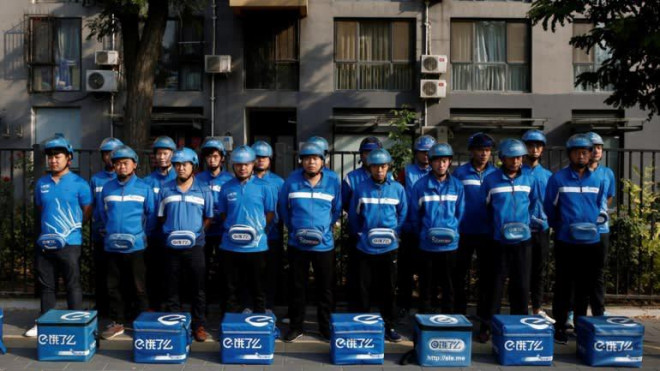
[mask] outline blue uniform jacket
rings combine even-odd
[[[341,192],[342,196],[342,206],[344,210],[348,213],[349,211],[351,200],[355,190],[359,188],[361,183],[369,179],[371,175],[368,169],[363,166],[354,170],[353,170],[347,174],[342,182]],[[394,180],[393,174],[388,173],[388,179]],[[354,235],[353,229],[351,225],[349,225],[349,232]]]
[[[333,226],[341,215],[341,200],[340,183],[334,174],[323,168],[321,180],[314,187],[305,179],[302,171],[298,170],[293,172],[286,180],[280,192],[278,200],[278,209],[281,217],[289,232],[288,244],[295,248],[310,251],[331,251],[334,247]],[[315,246],[301,245],[296,238],[296,232],[302,229],[314,230],[322,235],[322,242]]]
[[[162,232],[166,236],[175,231],[187,231],[195,233],[195,241],[194,246],[201,246],[205,244],[204,219],[213,217],[213,201],[211,193],[204,184],[194,179],[192,186],[185,192],[181,192],[175,179],[161,186],[158,196],[158,217],[165,217],[162,227]]]
[[[598,175],[604,183],[605,201],[602,207],[602,210],[608,210],[607,199],[616,195],[616,184],[615,177],[613,172],[610,168],[605,166],[599,165],[596,169],[592,171],[594,175]],[[599,233],[603,234],[605,233],[609,233],[609,223],[598,224]]]
[[[222,185],[234,177],[228,172],[224,171],[220,172],[217,176],[213,176],[209,171],[204,171],[195,175],[196,179],[203,183],[207,184],[212,195],[214,207],[214,216],[211,224],[206,232],[206,236],[221,236],[223,231],[222,228],[222,223],[220,220],[220,214],[218,210],[219,196],[221,191]]]
[[[580,222],[596,224],[601,209],[606,199],[603,180],[598,176],[586,170],[581,179],[569,165],[551,176],[548,182],[544,203],[544,209],[548,217],[549,224],[555,231],[558,240],[573,244],[584,244],[597,243],[601,240],[597,238],[590,241],[576,241],[570,236],[570,224]]]
[[[474,235],[484,234],[491,235],[491,230],[488,221],[488,216],[485,209],[485,199],[481,191],[481,186],[485,178],[497,169],[492,164],[488,163],[485,169],[481,172],[477,172],[470,161],[454,169],[453,175],[461,181],[465,190],[465,214],[462,220],[459,230],[461,234]]]
[[[540,201],[533,214],[532,217],[531,227],[533,232],[544,231],[549,229],[547,218],[543,206],[543,202],[548,181],[552,174],[552,172],[546,169],[540,164],[532,168],[525,164],[522,168],[527,170],[536,178],[539,189],[539,195]]]
[[[101,217],[105,227],[105,250],[111,252],[130,253],[146,249],[146,236],[156,225],[155,196],[151,186],[133,174],[126,182],[122,183],[115,179],[105,184],[103,188],[101,197],[103,204]],[[108,237],[113,234],[129,234],[135,237],[133,248],[120,250],[113,249]]]
[[[404,224],[402,228],[403,232],[408,233],[414,233],[417,228],[411,221],[412,216],[409,214],[413,211],[411,206],[413,201],[411,197],[412,195],[412,190],[417,181],[421,178],[428,174],[431,170],[430,165],[424,168],[422,168],[415,163],[409,164],[404,168],[404,186],[406,193],[407,198],[407,202],[409,206],[408,211],[408,215]]]
[[[371,177],[362,181],[351,199],[348,213],[351,230],[356,231],[359,237],[357,247],[361,251],[368,254],[382,254],[398,248],[398,241],[395,237],[389,246],[373,246],[368,239],[369,231],[375,228],[392,229],[398,235],[407,215],[407,204],[405,191],[402,185],[388,177],[384,183],[375,183]]]
[[[55,183],[50,175],[45,175],[38,179],[35,185],[35,205],[41,208],[41,235],[48,234],[56,234],[65,240],[66,245],[82,245],[82,231],[83,213],[82,208],[91,204],[93,200],[89,185],[84,179],[72,172],[68,172]]]
[[[219,201],[219,211],[226,215],[223,227],[223,235],[220,249],[229,251],[250,253],[259,252],[268,250],[266,231],[267,226],[266,219],[266,213],[275,212],[276,206],[276,199],[271,186],[268,182],[253,175],[244,182],[234,178],[223,185]],[[244,225],[253,228],[256,233],[255,239],[247,244],[239,244],[232,242],[228,235],[231,228],[239,225]]]
[[[92,175],[90,182],[90,187],[93,195],[94,205],[92,216],[92,221],[91,228],[93,241],[97,241],[101,240],[100,230],[104,228],[104,224],[101,219],[104,206],[101,194],[104,184],[112,180],[117,178],[115,171],[110,172],[103,170]]]
[[[165,184],[176,179],[176,172],[173,166],[169,169],[166,175],[161,175],[159,168],[147,176],[142,179],[151,186],[154,193],[156,197],[156,202],[158,202],[159,193],[164,184]],[[160,228],[155,228],[152,232],[153,237],[161,238],[165,237],[163,235],[162,228],[158,227]],[[158,207],[157,203],[155,206],[156,210]]]
[[[539,187],[537,181],[528,170],[522,169],[513,179],[506,175],[501,169],[497,169],[486,177],[482,186],[482,190],[483,196],[486,201],[488,215],[493,238],[497,241],[504,244],[512,244],[521,242],[523,241],[510,241],[503,237],[502,229],[506,223],[521,223],[530,226],[531,216],[538,207],[539,201]],[[528,240],[532,237],[528,238],[524,240]]]
[[[416,227],[415,232],[419,234],[420,240],[419,246],[421,250],[433,252],[446,251],[452,251],[458,249],[458,235],[459,223],[464,217],[465,194],[463,185],[455,176],[449,175],[442,183],[431,173],[418,180],[412,190],[410,203],[409,207],[412,225]],[[429,236],[429,229],[438,227],[451,229],[456,235],[456,239],[452,243],[441,246],[432,243]]]
[[[284,179],[278,175],[268,170],[262,179],[269,183],[271,185],[273,194],[275,198],[275,205],[277,205],[277,198],[282,187],[284,183]],[[275,217],[267,234],[268,240],[275,241],[282,239],[282,226],[283,224],[279,216],[279,212],[275,209]],[[277,206],[274,207],[277,209]]]

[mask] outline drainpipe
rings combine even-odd
[[[215,103],[216,99],[215,90],[215,86],[216,74],[211,74],[211,93],[210,97],[211,109],[211,136],[214,136],[215,128]],[[213,0],[212,5],[212,26],[213,30],[212,35],[212,55],[216,55],[216,37],[217,29],[216,31],[217,21],[217,13],[216,9],[217,7],[216,0]]]
[[[114,91],[110,96],[110,107],[109,111],[110,115],[110,137],[114,137],[114,121],[113,123],[114,117],[115,95]],[[111,22],[113,30],[112,34],[111,35],[111,50],[115,50],[116,46],[115,41],[115,31],[114,33],[115,17],[113,13],[111,16]]]
[[[425,10],[424,33],[425,33],[424,40],[425,43],[424,48],[424,54],[426,55],[430,54],[430,31],[429,8],[429,0],[424,1],[425,6]],[[424,98],[424,111],[423,126],[425,127],[427,126],[428,104],[428,100]],[[420,132],[420,135],[424,133]],[[419,130],[422,131],[424,130]]]

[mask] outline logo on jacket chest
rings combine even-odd
[[[235,202],[238,198],[237,192],[232,192],[227,194],[227,201],[230,202]]]

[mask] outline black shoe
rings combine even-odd
[[[565,330],[556,330],[554,335],[554,339],[555,343],[560,344],[567,344],[568,341],[568,337]]]
[[[401,335],[393,328],[392,328],[385,330],[385,336],[386,340],[387,340],[394,343],[400,342],[403,340]]]
[[[405,308],[401,308],[398,314],[400,319],[404,319],[408,317],[409,315],[409,309]]]
[[[329,342],[331,338],[331,334],[329,330],[325,329],[321,330],[320,329],[320,334],[322,339]]]
[[[285,342],[289,342],[287,343],[293,342],[299,339],[303,336],[303,334],[302,330],[295,329],[291,329],[284,337],[282,340]]]
[[[485,343],[489,341],[490,339],[490,326],[484,323],[482,323],[480,327],[480,328],[477,340],[481,343]]]

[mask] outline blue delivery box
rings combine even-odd
[[[493,335],[492,340],[493,351],[501,365],[551,365],[553,360],[554,340],[554,328],[552,323],[539,316],[519,315],[494,315],[492,322],[492,331]]]
[[[589,366],[642,367],[643,341],[644,329],[643,325],[629,318],[621,316],[586,317],[578,318],[576,329],[577,335],[577,353]]]
[[[472,323],[462,315],[424,314],[417,314],[415,317],[415,351],[418,362],[421,366],[442,367],[465,367],[470,366],[471,360],[471,351]]]
[[[133,321],[134,334],[133,339],[134,361],[137,363],[184,363],[188,356],[192,339],[191,332],[191,317],[189,313],[169,313],[143,312]]]
[[[384,322],[379,314],[331,314],[331,363],[338,365],[369,364],[383,364],[384,360]]]
[[[87,361],[92,358],[96,351],[97,345],[97,312],[93,310],[88,311],[60,310],[52,309],[37,319],[38,334],[37,339],[37,353],[39,361]]]
[[[220,347],[221,363],[232,364],[262,364],[267,365],[272,364],[274,356],[275,344],[275,340],[279,332],[275,324],[276,320],[274,315],[270,314],[250,314],[226,313],[221,324],[220,335]]]
[[[3,342],[3,322],[4,316],[3,311],[0,307],[0,354],[4,354],[8,351],[7,350]]]

